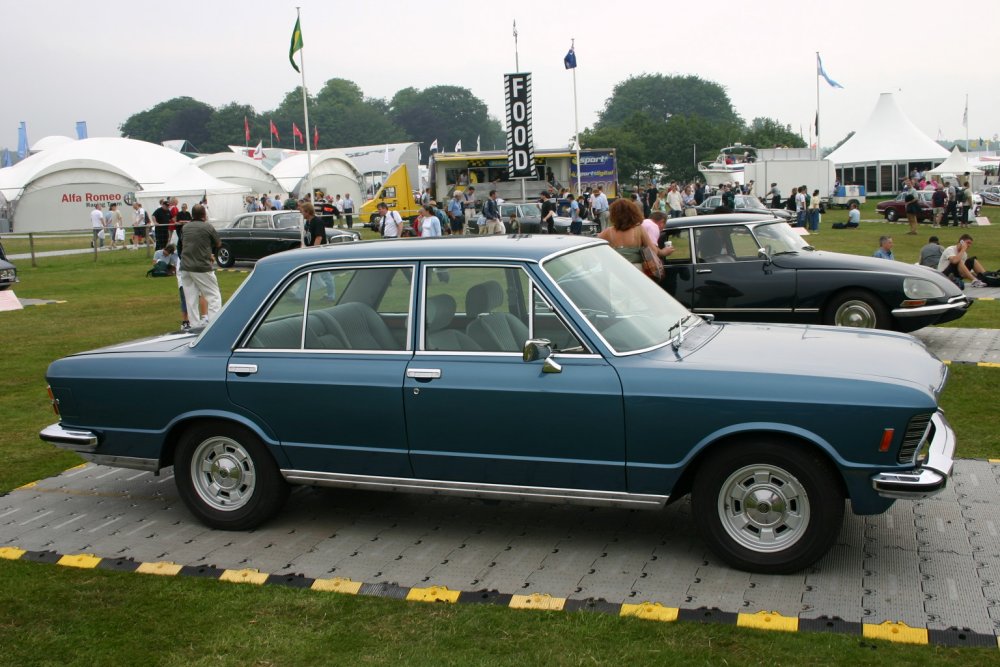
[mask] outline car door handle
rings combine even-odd
[[[707,274],[712,272],[712,270],[710,269],[697,269],[696,272],[698,274]]]
[[[258,366],[255,364],[244,364],[230,363],[227,367],[227,372],[241,375],[254,374],[258,372]]]
[[[412,368],[406,370],[406,377],[414,379],[439,379],[441,376],[441,369],[422,369]]]

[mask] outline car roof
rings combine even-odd
[[[665,228],[669,230],[674,229],[717,226],[753,223],[782,222],[786,221],[773,215],[763,214],[730,213],[732,214],[721,214],[684,217],[674,218],[667,221]]]
[[[482,259],[539,261],[555,253],[596,244],[604,244],[603,240],[587,237],[568,235],[517,235],[470,236],[460,235],[445,237],[377,240],[319,246],[282,252],[264,258],[257,263],[257,267],[270,267],[281,264],[284,270],[301,264],[327,260],[352,261],[379,261],[446,259]]]

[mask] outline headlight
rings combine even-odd
[[[945,296],[943,289],[931,281],[917,278],[904,278],[903,289],[905,296],[909,299],[925,299],[940,298]]]
[[[12,281],[16,280],[16,269],[0,269],[0,280],[7,281]]]

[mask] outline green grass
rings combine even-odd
[[[0,665],[99,665],[122,664],[176,665],[451,664],[624,664],[628,662],[674,664],[857,664],[996,665],[996,651],[894,645],[839,635],[766,633],[724,626],[677,623],[666,624],[582,613],[543,613],[471,606],[432,605],[198,580],[81,570],[0,560]],[[104,254],[96,265],[89,255],[40,259],[38,269],[22,262],[18,296],[63,300],[67,303],[0,313],[7,346],[0,358],[0,392],[4,395],[0,444],[0,493],[80,463],[78,458],[39,441],[37,431],[55,420],[45,393],[44,373],[48,363],[62,355],[175,329],[179,321],[176,280],[144,278],[147,261],[139,252]],[[942,404],[958,433],[960,457],[1000,457],[1000,437],[991,420],[991,400],[1000,370],[955,365]],[[246,274],[226,272],[218,274],[224,296],[228,297]]]
[[[0,646],[4,646],[2,661],[10,665],[106,665],[119,664],[177,666],[274,665],[603,665],[829,665],[833,664],[959,666],[996,665],[997,649],[957,649],[887,644],[844,635],[753,631],[729,626],[655,622],[590,613],[516,611],[498,607],[417,603],[268,587],[262,588],[200,579],[89,571],[17,562],[0,564]]]

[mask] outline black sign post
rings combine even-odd
[[[507,128],[507,137],[506,141],[509,179],[536,179],[532,126],[531,73],[504,74]]]

